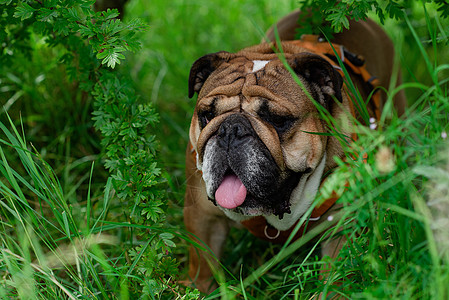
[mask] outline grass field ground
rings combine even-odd
[[[334,189],[342,179],[353,183],[342,199],[344,219],[358,221],[344,223],[342,232],[351,240],[338,262],[329,262],[334,267],[327,283],[319,278],[317,271],[323,263],[319,259],[318,250],[295,243],[283,248],[257,240],[245,231],[232,230],[221,270],[217,275],[223,287],[208,298],[232,299],[236,294],[245,299],[307,299],[321,292],[338,293],[356,299],[400,298],[405,299],[448,299],[449,249],[447,232],[449,163],[447,138],[449,102],[447,86],[449,71],[448,20],[440,19],[432,7],[427,5],[427,11],[418,3],[402,21],[388,20],[385,27],[395,43],[409,102],[409,110],[404,118],[386,115],[377,132],[361,127],[359,144],[369,155],[366,165],[358,161],[342,165],[334,174]],[[38,37],[34,37],[32,57],[18,56],[0,75],[0,100],[18,131],[12,130],[4,110],[0,112],[2,145],[0,149],[1,215],[0,224],[2,228],[0,270],[0,298],[63,298],[128,299],[126,286],[115,279],[128,274],[122,264],[133,263],[124,249],[135,240],[129,240],[127,224],[120,223],[123,209],[104,189],[108,174],[103,167],[99,134],[92,129],[92,99],[78,92],[79,86],[66,80],[68,71],[57,62],[60,49],[49,49]],[[160,116],[160,125],[154,129],[160,144],[159,158],[168,182],[168,228],[182,232],[182,208],[184,184],[184,151],[188,138],[187,131],[195,101],[187,97],[188,72],[193,61],[204,54],[222,50],[235,51],[260,41],[263,32],[278,19],[297,7],[296,1],[182,1],[154,1],[130,0],[124,18],[142,18],[150,27],[141,37],[143,50],[129,55],[119,71],[130,76],[142,100],[153,103]],[[92,212],[98,220],[110,222],[102,230],[103,236],[92,235],[92,240],[72,240],[70,234],[60,239],[51,239],[55,230],[61,237],[70,232],[95,231],[96,225],[83,220]],[[180,263],[181,275],[185,273],[187,242],[179,238],[174,254]],[[182,289],[173,294],[168,287],[164,298],[182,297]],[[39,154],[38,160],[32,158],[30,144]],[[90,257],[80,259],[77,251]],[[23,206],[34,213],[24,214]],[[339,281],[341,286],[337,288],[331,283]]]

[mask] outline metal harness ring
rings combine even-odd
[[[264,233],[267,238],[271,240],[273,240],[279,237],[280,235],[280,230],[276,229],[277,230],[277,234],[275,236],[271,236],[267,233],[268,225],[266,225],[264,229]]]

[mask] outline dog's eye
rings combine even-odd
[[[278,133],[279,134],[281,134],[287,131],[292,125],[295,119],[291,117],[287,116],[281,116],[273,115],[269,121],[268,122],[272,124],[275,129]]]
[[[259,117],[264,121],[272,125],[277,132],[279,136],[289,130],[297,119],[290,115],[285,115],[277,114],[271,110],[268,104],[269,100],[261,97],[262,103],[258,111]]]
[[[207,111],[202,111],[198,113],[199,120],[201,128],[203,128],[215,117],[215,113],[214,112],[210,110],[205,110]]]
[[[260,111],[259,114],[260,118],[266,122],[272,125],[279,135],[283,134],[284,133],[289,129],[290,129],[294,122],[295,122],[296,118],[289,116],[283,116],[279,115],[271,114],[266,111]]]

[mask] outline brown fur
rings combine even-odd
[[[198,99],[190,129],[190,142],[192,147],[198,154],[198,164],[202,163],[204,148],[208,140],[215,132],[226,117],[233,114],[244,114],[250,121],[251,125],[268,149],[281,170],[301,170],[307,167],[315,168],[326,151],[328,157],[343,156],[341,145],[335,138],[304,133],[305,132],[324,132],[326,127],[325,121],[319,120],[317,110],[300,88],[275,54],[271,54],[271,45],[264,43],[234,53],[221,52],[211,57],[211,61],[195,63],[191,73],[200,75],[191,77],[190,86],[199,93]],[[201,172],[197,170],[195,158],[189,145],[186,154],[186,170],[187,184],[185,198],[184,218],[187,229],[212,249],[216,257],[220,258],[229,227],[233,224],[207,197],[205,186]],[[377,24],[369,20],[365,22],[351,22],[350,29],[336,35],[333,42],[343,45],[350,51],[364,56],[370,73],[378,77],[382,86],[388,87],[391,79],[394,57],[392,42]],[[216,260],[190,246],[189,275],[199,289],[204,292],[210,292],[214,287],[211,269],[217,266]],[[258,117],[256,112],[261,104],[260,97],[269,99],[273,109],[280,113],[284,111],[294,115],[300,120],[281,142],[277,136],[275,130]],[[289,40],[293,38],[298,12],[294,12],[278,22],[277,26],[282,40]],[[305,64],[314,57],[303,57],[304,49],[285,44],[283,48],[287,61]],[[216,102],[216,116],[201,130],[197,114],[199,110],[210,105],[212,101]],[[337,119],[346,120],[342,116],[348,113],[348,96],[342,94],[342,105],[331,106],[331,114]],[[323,244],[323,254],[333,256],[337,255],[342,243],[328,242]],[[399,114],[404,113],[405,99],[403,92],[395,97],[395,107]],[[263,70],[252,74],[253,60],[270,60]],[[210,74],[201,74],[204,63],[213,65],[215,71]],[[331,159],[327,159],[326,171],[335,167],[335,162]],[[268,40],[274,41],[273,29],[269,29],[267,36]],[[367,96],[363,83],[358,82],[363,96]],[[275,84],[278,82],[283,82],[282,87]],[[335,83],[331,83],[331,88],[335,89]],[[307,86],[312,90],[316,86]],[[361,81],[354,76],[353,80]]]

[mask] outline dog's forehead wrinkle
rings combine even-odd
[[[220,96],[214,95],[212,96],[207,96],[200,99],[198,101],[197,107],[200,109],[205,109],[215,107],[218,100],[220,100]]]

